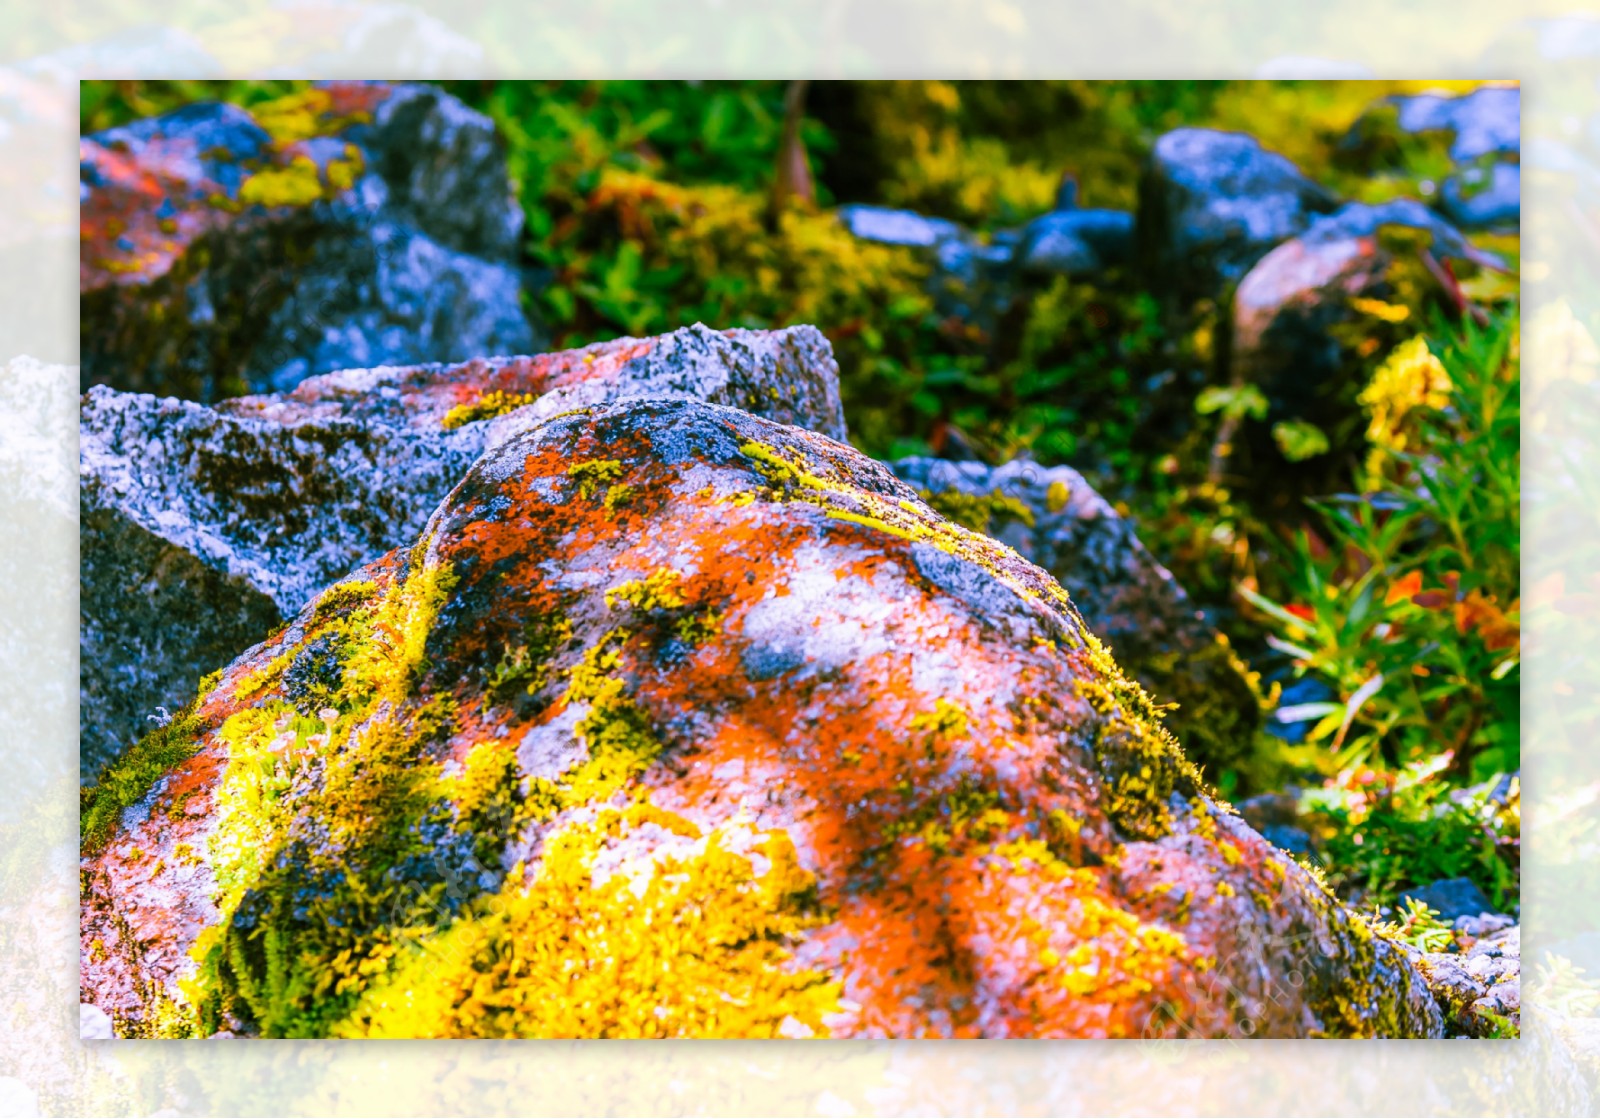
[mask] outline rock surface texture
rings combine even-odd
[[[1052,578],[1005,547],[943,519],[885,468],[819,434],[698,401],[615,403],[554,416],[490,449],[440,505],[416,540],[326,589],[285,628],[231,663],[194,706],[149,737],[84,801],[82,995],[125,1035],[552,1036],[1438,1036],[1441,1015],[1405,954],[1334,902],[1305,872],[1207,794],[1140,689],[1124,677]]]
[[[1049,573],[1067,590],[1088,627],[1109,646],[1119,664],[1162,704],[1179,704],[1165,719],[1189,756],[1212,774],[1246,756],[1262,720],[1261,702],[1241,661],[1189,601],[1183,589],[1138,540],[1132,526],[1073,469],[1018,461],[994,468],[978,463],[915,458],[898,461],[890,467],[935,509],[952,521],[992,536]]]
[[[190,700],[199,676],[232,659],[331,581],[417,535],[438,502],[484,451],[541,419],[572,408],[620,398],[682,396],[724,404],[843,438],[836,365],[827,341],[811,327],[719,333],[697,326],[652,339],[625,339],[549,355],[340,372],[309,379],[289,394],[232,399],[213,406],[95,387],[84,398],[81,414],[81,773],[85,779],[144,730],[157,707],[175,709]]]
[[[200,104],[84,138],[80,143],[82,382],[206,401],[244,392],[289,389],[308,376],[340,369],[530,352],[539,341],[522,308],[518,250],[523,224],[491,122],[434,87],[336,81],[250,111],[232,105]]]

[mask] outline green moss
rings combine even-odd
[[[488,684],[491,695],[498,699],[507,699],[519,691],[530,696],[543,688],[549,680],[551,671],[550,662],[557,652],[571,640],[573,633],[571,622],[560,612],[535,616],[524,626],[519,643],[507,647],[489,675]]]
[[[313,615],[313,621],[322,621],[339,616],[367,603],[376,592],[376,584],[370,580],[354,580],[336,584],[327,590],[318,598]]]
[[[1124,675],[1107,648],[1092,634],[1085,633],[1091,674],[1078,679],[1077,690],[1101,719],[1095,728],[1094,753],[1106,783],[1105,811],[1122,832],[1136,838],[1154,839],[1171,833],[1173,825],[1169,801],[1174,791],[1186,796],[1209,793],[1201,775],[1162,722],[1160,710],[1141,686]]]
[[[981,844],[1011,824],[1011,816],[1001,809],[998,791],[964,778],[951,792],[924,800],[906,813],[891,821],[884,829],[884,837],[891,842],[913,836],[937,855],[947,854],[956,843],[969,838]]]
[[[198,750],[203,728],[195,715],[198,699],[164,723],[154,728],[123,754],[108,764],[95,784],[80,792],[80,845],[84,854],[93,854],[102,848],[113,832],[123,811],[140,801],[163,776]]]

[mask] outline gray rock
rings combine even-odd
[[[213,406],[95,387],[82,399],[80,444],[81,568],[80,777],[86,780],[144,730],[157,706],[175,711],[192,697],[200,675],[223,665],[343,574],[417,535],[438,503],[483,452],[554,415],[612,400],[645,397],[699,398],[844,438],[835,362],[826,339],[812,327],[718,333],[698,325],[653,339],[623,339],[563,353],[438,365],[346,371],[309,379],[290,394],[233,399]]]
[[[1315,214],[1331,212],[1339,203],[1332,193],[1304,176],[1289,160],[1266,149],[1248,135],[1187,127],[1167,133],[1157,141],[1140,183],[1136,244],[1141,265],[1153,289],[1186,300],[1217,297],[1276,245],[1306,229]]]
[[[1303,856],[1312,854],[1311,836],[1302,828],[1277,825],[1269,825],[1262,829],[1263,836],[1275,846],[1295,855]]]
[[[1121,266],[1132,258],[1134,243],[1134,219],[1131,213],[1113,210],[1075,210],[1056,211],[1036,219],[1024,228],[1016,259],[1022,273],[1040,276],[1063,274],[1076,275],[1097,273],[1109,267]]]
[[[943,219],[931,218],[911,211],[866,205],[848,205],[839,208],[838,215],[853,235],[861,239],[886,244],[929,249],[944,239],[961,237],[965,231],[956,223]]]
[[[230,105],[200,104],[85,138],[80,152],[82,385],[102,384],[208,401],[250,390],[286,390],[307,376],[344,368],[450,360],[537,349],[537,336],[521,305],[522,273],[518,258],[522,221],[492,122],[433,86],[326,82],[295,102],[259,106],[252,112]]]
[[[1228,647],[1189,601],[1185,592],[1139,541],[1130,522],[1118,514],[1077,471],[1063,465],[1047,469],[1029,461],[1015,461],[996,468],[980,463],[911,457],[891,464],[891,469],[947,518],[994,537],[1055,577],[1068,591],[1089,628],[1109,645],[1119,662],[1161,701],[1180,704],[1167,721],[1191,757],[1206,763],[1208,773],[1243,756],[1261,719],[1260,702]]]
[[[1504,267],[1503,259],[1473,245],[1456,227],[1415,199],[1396,199],[1380,204],[1348,203],[1330,214],[1314,218],[1301,238],[1310,244],[1326,244],[1375,235],[1385,226],[1398,226],[1427,231],[1432,237],[1431,251],[1438,257],[1459,259],[1486,266]]]
[[[108,1040],[114,1037],[112,1019],[103,1011],[89,1003],[80,1003],[80,1023],[79,1036],[81,1040]]]
[[[1402,896],[1414,899],[1437,911],[1443,921],[1450,922],[1459,917],[1476,916],[1494,912],[1494,908],[1476,885],[1469,878],[1456,878],[1435,881],[1425,886],[1406,889]]]
[[[1497,163],[1488,168],[1469,168],[1449,178],[1440,186],[1439,208],[1462,228],[1474,230],[1518,227],[1520,223],[1521,203],[1520,188],[1520,164]]]
[[[1507,1020],[1513,1029],[1521,1025],[1520,985],[1520,926],[1513,926],[1477,940],[1463,951],[1444,953],[1418,953],[1419,970],[1444,1013],[1447,1032],[1454,1036],[1481,1037],[1494,1036],[1502,1027],[1498,1019]]]
[[[1520,87],[1484,87],[1464,96],[1427,94],[1390,99],[1397,110],[1399,127],[1408,134],[1441,131],[1453,133],[1450,156],[1458,162],[1470,161],[1486,155],[1517,154],[1520,150],[1521,120]]]

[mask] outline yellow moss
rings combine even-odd
[[[415,943],[391,976],[373,987],[338,1032],[349,1037],[532,1037],[661,1038],[689,1036],[735,1038],[827,1033],[823,1018],[838,1005],[839,987],[825,973],[789,966],[793,944],[822,918],[815,910],[813,880],[800,866],[791,841],[781,832],[767,832],[757,848],[770,865],[758,876],[750,860],[727,849],[721,832],[708,836],[701,849],[682,855],[657,855],[642,884],[621,872],[596,885],[593,865],[609,839],[623,837],[640,822],[662,824],[671,813],[605,811],[593,825],[570,827],[548,841],[536,880],[526,888],[515,874],[497,897],[441,934]],[[698,832],[687,820],[667,829],[686,837]]]
[[[966,737],[969,729],[969,717],[963,705],[945,698],[939,698],[936,703],[934,711],[921,713],[911,719],[910,726],[913,731],[926,731],[933,735],[948,738]]]
[[[470,423],[493,418],[506,414],[538,400],[538,393],[511,393],[495,390],[484,394],[474,401],[453,407],[440,422],[444,430],[454,430]]]
[[[928,506],[949,520],[977,532],[988,534],[996,518],[1016,520],[1030,527],[1034,527],[1035,519],[1031,510],[1016,497],[1006,494],[998,488],[988,494],[975,495],[953,488],[937,492],[921,489],[919,494]]]
[[[1047,491],[1046,498],[1047,508],[1053,513],[1058,513],[1065,508],[1070,499],[1070,489],[1064,481],[1057,480],[1051,483]]]
[[[631,486],[626,484],[613,484],[607,489],[602,505],[609,511],[614,511],[619,507],[624,506],[630,501],[635,489]]]
[[[336,132],[349,124],[370,119],[370,113],[360,112],[341,117],[331,113],[332,97],[326,89],[312,88],[258,105],[251,112],[257,123],[282,145]]]
[[[577,481],[579,496],[590,499],[601,486],[607,486],[620,480],[627,471],[619,460],[590,460],[571,464],[567,469],[566,474]]]
[[[305,206],[325,198],[326,190],[317,165],[309,156],[300,155],[293,158],[286,166],[268,168],[251,175],[239,187],[238,202],[243,205],[260,205],[270,207]]]
[[[681,578],[677,572],[663,567],[642,580],[630,580],[605,592],[605,600],[608,608],[615,608],[619,601],[626,602],[641,611],[681,608],[685,605],[685,600],[674,590]]]
[[[345,680],[355,682],[357,695],[369,694],[395,701],[408,695],[414,681],[426,665],[425,646],[437,616],[458,580],[448,564],[431,566],[421,562],[418,553],[426,552],[423,546],[413,552],[413,564],[421,567],[402,583],[391,585],[370,621],[368,632],[362,635],[345,667]]]

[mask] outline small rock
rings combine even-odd
[[[83,1040],[108,1040],[114,1037],[113,1024],[109,1015],[92,1004],[80,1002],[80,1026],[79,1037]]]
[[[1046,214],[1025,226],[1015,258],[1022,273],[1037,276],[1094,274],[1111,267],[1119,267],[1131,260],[1134,243],[1134,222],[1132,213],[1113,210],[1074,210]]]
[[[1403,898],[1413,898],[1438,912],[1441,920],[1451,922],[1460,917],[1473,917],[1494,912],[1493,907],[1474,882],[1466,878],[1455,878],[1435,881],[1424,886],[1409,888],[1402,892]]]
[[[1285,157],[1269,151],[1248,135],[1186,127],[1166,134],[1157,141],[1140,183],[1136,231],[1139,261],[1153,289],[1187,300],[1215,297],[1238,280],[1277,244],[1304,231],[1314,215],[1334,211],[1339,201],[1331,192],[1307,178]]]
[[[848,205],[839,208],[838,215],[853,235],[861,239],[886,244],[929,249],[943,240],[960,237],[965,233],[959,224],[943,219],[931,218],[911,211],[866,205]]]
[[[1520,86],[1492,86],[1481,88],[1463,96],[1428,94],[1397,97],[1388,100],[1397,109],[1399,129],[1411,134],[1439,131],[1452,133],[1450,157],[1457,162],[1467,162],[1485,155],[1514,155],[1520,152],[1521,130]]]

